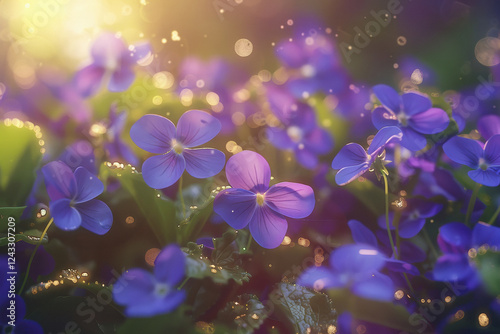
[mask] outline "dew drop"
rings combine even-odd
[[[397,39],[397,41],[398,45],[403,46],[405,45],[407,41],[406,37],[402,36],[399,36]]]
[[[246,57],[250,55],[252,53],[253,49],[253,45],[251,41],[243,38],[236,41],[235,46],[234,48],[237,55],[241,57]]]

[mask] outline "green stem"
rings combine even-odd
[[[427,231],[424,227],[423,229],[423,234],[424,238],[429,246],[429,247],[431,251],[435,257],[436,260],[439,256],[439,255]]]
[[[493,224],[497,218],[500,213],[500,204],[499,206],[491,218],[488,222],[489,225],[493,225]]]
[[[179,287],[178,286],[177,290],[181,290],[190,278],[191,277],[186,277]]]
[[[396,241],[396,249],[398,249],[399,251],[400,247],[401,239],[399,233],[399,222],[401,215],[401,211],[397,211],[394,213],[393,220],[393,226],[395,227]],[[396,261],[397,260],[399,259],[399,254],[395,254]]]
[[[476,202],[476,201],[480,186],[481,186],[479,183],[475,183],[474,189],[469,202],[468,205],[465,221],[465,225],[469,225],[469,223],[474,206]]]
[[[182,209],[183,219],[186,219],[186,209],[183,194],[183,178],[182,175],[179,181],[178,195],[181,203]]]
[[[390,231],[389,212],[389,208],[388,187],[388,182],[386,174],[382,171],[381,173],[384,179],[385,193],[385,209],[386,227],[388,234],[391,247],[395,258],[397,258],[397,253],[392,236],[391,229]]]
[[[253,240],[253,237],[250,233],[249,237],[246,247],[244,250],[247,251],[250,249],[251,244]]]
[[[26,285],[27,279],[29,276],[30,269],[35,255],[45,236],[54,219],[52,217],[50,220],[43,231],[39,241],[36,246],[31,255],[28,263],[25,276],[19,292],[20,295],[24,289],[25,285]]]

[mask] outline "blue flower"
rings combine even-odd
[[[330,268],[320,267],[316,267],[308,268],[299,278],[297,284],[313,288],[317,290],[349,287],[352,292],[361,297],[377,300],[392,301],[394,297],[394,285],[391,279],[387,276],[379,272],[385,264],[388,258],[370,245],[352,244],[342,246],[335,250],[330,257]]]
[[[185,299],[185,291],[175,288],[185,276],[186,268],[186,259],[185,255],[177,245],[168,245],[158,255],[154,263],[154,274],[139,268],[134,268],[127,271],[119,278],[113,288],[113,297],[115,302],[126,307],[125,312],[128,317],[149,317],[170,312],[177,308]]]
[[[168,187],[175,183],[182,175],[185,169],[192,176],[196,178],[205,178],[213,176],[221,171],[225,163],[225,155],[221,151],[210,148],[201,148],[195,149],[191,148],[205,143],[214,138],[219,132],[222,124],[215,118],[206,112],[198,110],[190,110],[183,114],[178,121],[177,129],[169,119],[158,115],[146,115],[140,118],[132,127],[130,131],[130,136],[137,146],[151,153],[160,154],[149,158],[142,164],[142,172],[145,182],[152,188],[160,189]]]
[[[378,156],[384,149],[387,144],[393,141],[401,140],[403,135],[401,130],[398,127],[390,126],[381,129],[374,137],[367,151],[360,145],[355,143],[350,143],[342,148],[332,162],[332,168],[339,170],[336,175],[335,180],[338,185],[344,185],[352,181],[367,171]]]
[[[111,211],[107,205],[101,201],[94,198],[102,193],[104,189],[104,185],[98,178],[83,167],[77,167],[74,174],[67,165],[60,161],[56,161],[48,163],[41,169],[45,179],[45,183],[50,199],[49,207],[56,226],[64,230],[74,230],[81,226],[94,233],[101,235],[107,233],[111,227],[113,219]]]
[[[372,117],[373,123],[378,130],[387,126],[398,126],[403,133],[403,137],[401,141],[401,145],[412,151],[417,151],[422,149],[426,146],[427,141],[424,135],[429,134],[435,134],[447,129],[449,122],[449,118],[444,110],[437,108],[432,108],[432,104],[429,98],[416,92],[412,92],[406,93],[400,96],[395,90],[386,85],[377,85],[372,88],[375,94],[383,106],[373,110]]]
[[[296,101],[294,97],[271,86],[268,89],[268,96],[271,110],[281,123],[281,126],[267,128],[267,135],[271,143],[276,147],[280,149],[293,151],[298,162],[307,169],[314,169],[318,164],[318,155],[328,153],[333,147],[333,140],[329,133],[317,125],[316,117],[313,109],[308,105],[304,103]]]
[[[138,163],[138,159],[134,153],[131,149],[121,138],[122,133],[124,128],[127,116],[127,112],[122,112],[118,113],[117,110],[116,105],[112,105],[109,114],[109,124],[107,130],[107,140],[104,146],[108,154],[108,158],[112,161],[118,161],[123,160],[129,163],[135,167]]]
[[[443,150],[450,159],[457,163],[469,166],[474,169],[467,173],[471,179],[480,184],[494,187],[500,185],[500,135],[494,135],[488,139],[483,148],[479,142],[472,139],[457,136],[450,139],[443,145]]]

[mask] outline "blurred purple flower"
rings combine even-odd
[[[176,309],[185,300],[185,292],[174,287],[184,278],[186,270],[186,256],[178,246],[174,244],[167,246],[159,253],[154,262],[154,275],[143,269],[139,268],[135,268],[128,270],[121,276],[113,287],[113,297],[115,302],[126,307],[125,314],[129,317],[151,317],[157,315],[168,313]]]
[[[500,116],[491,114],[490,115],[486,115],[482,117],[478,120],[477,127],[477,128],[482,136],[485,140],[489,140],[492,136],[499,134],[500,134]]]
[[[107,128],[107,140],[104,145],[108,155],[108,159],[112,161],[124,161],[134,166],[137,166],[139,162],[137,157],[131,149],[121,138],[122,133],[127,119],[127,114],[125,111],[118,113],[115,105],[113,105],[110,110],[109,115],[109,124]]]
[[[484,145],[484,149],[478,141],[472,139],[456,136],[448,140],[443,146],[443,150],[450,159],[457,163],[473,168],[468,174],[471,179],[480,184],[487,186],[495,187],[500,184],[500,135],[492,135]]]
[[[288,227],[285,217],[296,218],[305,218],[311,214],[315,205],[314,193],[311,187],[298,183],[282,182],[269,187],[271,176],[269,164],[260,154],[250,151],[243,151],[236,154],[229,159],[226,166],[226,176],[229,183],[233,188],[222,190],[216,197],[214,201],[214,211],[218,214],[232,227],[236,229],[241,229],[249,225],[250,232],[258,244],[265,248],[277,248],[283,240]]]
[[[443,209],[443,205],[423,198],[416,197],[407,200],[407,206],[401,214],[399,225],[399,236],[403,238],[411,238],[418,234],[425,224],[427,218],[433,217]],[[386,229],[386,224],[385,215],[383,215],[378,218],[378,224],[380,228]],[[395,231],[395,227],[392,224],[394,216],[394,212],[390,212],[389,215],[390,229]]]
[[[432,103],[428,97],[415,92],[406,93],[400,96],[395,90],[386,85],[377,85],[372,88],[375,94],[384,107],[376,107],[372,113],[372,119],[373,123],[377,129],[389,126],[398,126],[403,133],[403,137],[401,141],[401,145],[412,151],[417,151],[422,149],[426,146],[427,142],[424,134],[435,134],[440,132],[447,128],[449,123],[449,118],[444,110],[437,108],[432,108]]]
[[[332,161],[332,168],[339,170],[336,175],[335,179],[337,184],[342,186],[352,181],[367,171],[380,153],[384,150],[385,146],[392,141],[401,140],[402,132],[398,127],[392,126],[381,128],[374,137],[367,151],[360,145],[355,143],[350,143],[343,147]]]
[[[62,161],[65,164],[74,172],[78,167],[83,167],[91,173],[96,175],[98,172],[95,159],[94,150],[93,146],[88,141],[82,140],[78,140],[72,144],[66,147],[66,148],[56,160]]]
[[[297,284],[313,288],[317,290],[349,287],[352,292],[356,295],[363,298],[386,301],[392,301],[394,297],[394,285],[391,279],[387,276],[378,272],[383,268],[388,258],[370,245],[354,244],[339,246],[330,256],[330,268],[320,267],[314,267],[306,269],[299,278]]]
[[[130,135],[135,144],[141,148],[151,153],[160,154],[149,158],[142,164],[142,172],[145,182],[152,188],[160,189],[168,187],[175,183],[182,175],[185,169],[192,176],[196,178],[205,178],[213,176],[220,172],[224,166],[225,156],[223,152],[210,148],[190,148],[204,144],[215,137],[221,129],[221,124],[217,119],[204,111],[196,110],[189,110],[180,117],[176,128],[174,124],[167,118],[157,115],[146,115],[140,118],[131,128]]]
[[[49,207],[56,226],[64,230],[74,230],[81,226],[94,233],[102,235],[108,232],[111,227],[113,219],[112,213],[108,206],[102,201],[94,199],[105,190],[103,183],[93,174],[83,167],[78,167],[73,173],[67,165],[60,161],[55,161],[45,165],[42,169],[46,186],[50,199]]]
[[[317,125],[316,117],[314,111],[309,105],[295,100],[295,98],[273,87],[268,87],[268,95],[271,109],[282,125],[277,127],[267,127],[267,135],[272,144],[279,149],[293,151],[298,162],[307,169],[314,169],[318,164],[318,159],[317,155],[328,153],[333,147],[333,139],[327,131]]]
[[[102,85],[104,80],[109,78],[108,90],[112,92],[122,92],[129,88],[135,78],[133,67],[137,62],[146,57],[151,53],[151,48],[150,44],[146,42],[134,45],[130,48],[126,45],[122,39],[115,34],[107,32],[100,35],[94,42],[91,49],[92,63],[77,72],[74,78],[73,84],[82,97],[88,97],[96,94]]]

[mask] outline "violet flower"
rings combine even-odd
[[[185,169],[192,176],[196,178],[205,178],[213,176],[220,172],[224,166],[225,156],[223,152],[210,148],[191,148],[205,143],[214,138],[220,132],[221,124],[216,118],[205,112],[198,110],[191,110],[184,113],[179,119],[177,127],[167,118],[157,115],[146,115],[140,118],[131,128],[130,135],[136,145],[149,152],[159,154],[149,158],[142,164],[142,175],[147,185],[153,188],[160,189],[168,187],[175,183],[182,175]]]
[[[422,149],[426,146],[427,141],[424,135],[429,134],[435,134],[447,129],[449,122],[449,118],[444,110],[437,108],[432,108],[432,103],[429,98],[421,94],[414,92],[406,93],[400,96],[395,90],[386,85],[377,85],[373,87],[374,93],[383,105],[373,110],[372,117],[373,123],[377,129],[389,126],[398,126],[403,133],[403,137],[401,141],[401,145],[412,151],[417,151]]]
[[[126,307],[125,312],[128,317],[151,317],[156,315],[168,313],[176,309],[185,300],[185,291],[175,288],[185,276],[186,266],[186,259],[185,255],[177,245],[168,245],[159,253],[154,262],[154,274],[140,268],[135,268],[127,270],[118,280],[113,287],[113,297],[115,302]]]
[[[51,214],[54,219],[54,224],[64,230],[74,230],[81,226],[94,233],[101,235],[107,233],[111,227],[113,219],[112,213],[108,206],[103,202],[94,198],[102,193],[104,189],[104,185],[98,178],[83,167],[77,167],[74,174],[67,165],[60,161],[55,161],[49,163],[42,168],[42,172],[44,176],[47,189],[50,199],[49,205]]]
[[[315,205],[314,193],[311,187],[302,184],[289,182],[281,182],[270,187],[271,173],[268,162],[259,154],[251,151],[243,151],[236,154],[229,159],[226,166],[226,176],[229,183],[233,188],[223,190],[218,193],[214,201],[214,211],[218,214],[232,227],[236,229],[242,229],[248,225],[251,233],[256,242],[264,248],[277,248],[283,240],[288,227],[286,217],[295,218],[305,218],[311,214]]]

